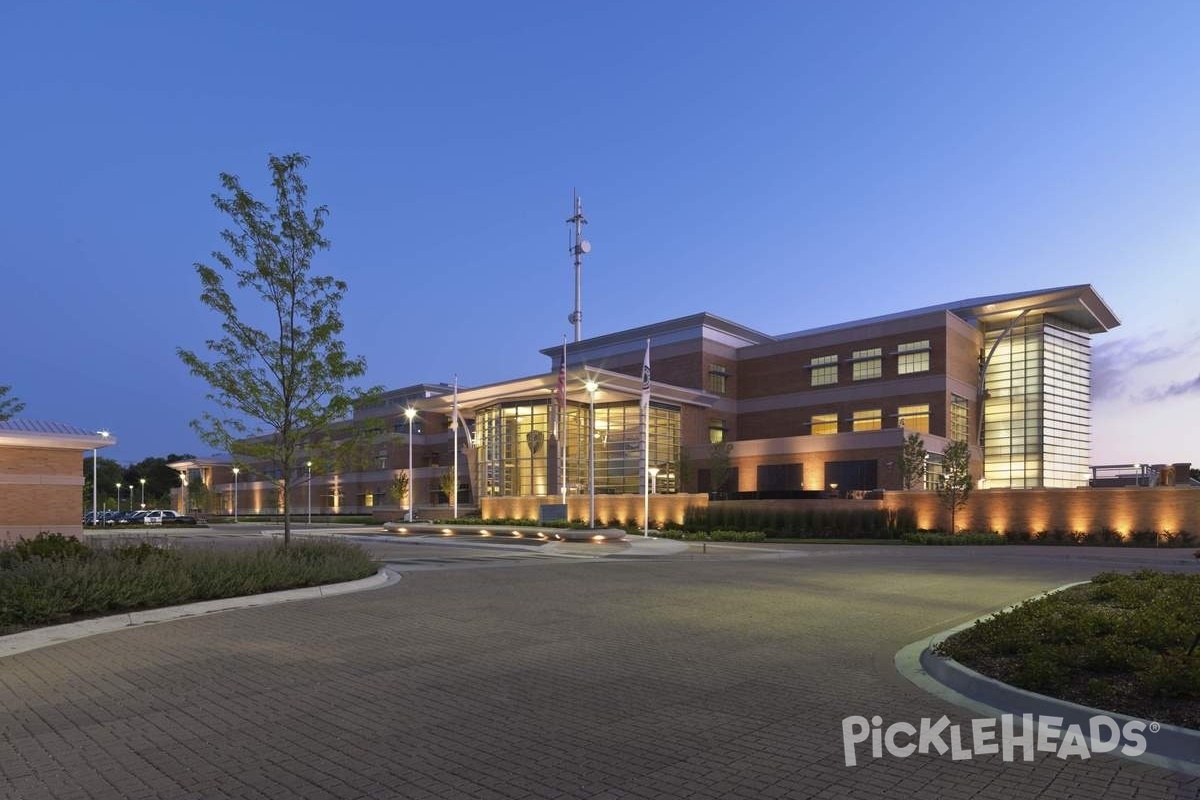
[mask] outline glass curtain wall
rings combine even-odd
[[[983,445],[987,485],[992,488],[1071,487],[1085,485],[1089,476],[1090,438],[1090,338],[1086,331],[1054,316],[1030,316],[1015,326],[999,344],[989,364],[985,381],[984,428]],[[985,351],[990,350],[1003,328],[986,332]]]
[[[558,493],[557,455],[553,435],[553,411],[547,401],[524,403],[508,403],[479,410],[476,416],[476,432],[480,445],[480,474],[484,496],[554,495]],[[594,426],[588,425],[588,404],[568,404],[562,432],[566,451],[566,485],[570,494],[585,494],[588,488],[588,432],[591,426],[595,438],[595,477],[597,494],[638,493],[642,491],[642,433],[639,403],[596,404]],[[658,466],[657,492],[668,493],[676,491],[680,427],[680,409],[651,402],[649,417],[649,466]]]

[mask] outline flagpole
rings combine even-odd
[[[650,525],[649,514],[649,409],[650,385],[650,368],[649,364],[650,340],[647,339],[643,366],[641,407],[643,432],[642,453],[643,451],[642,468],[644,504],[644,537],[648,537]]]
[[[459,451],[458,446],[458,392],[457,373],[454,377],[454,389],[452,418],[453,442],[452,462],[453,466],[453,482],[451,502],[452,506],[452,518],[457,521],[458,515],[458,487],[459,483],[458,462]]]
[[[559,374],[557,394],[558,416],[558,446],[560,489],[563,505],[567,506],[567,486],[566,447],[565,443],[567,430],[566,397],[567,353],[566,335],[563,334],[562,353]]]

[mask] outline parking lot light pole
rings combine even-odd
[[[146,480],[144,477],[139,479],[140,487],[141,485],[140,504],[140,508],[145,510],[145,488]]]
[[[233,508],[234,522],[238,523],[238,477],[240,470],[237,466],[232,469],[234,477],[235,492],[234,497],[234,504]]]
[[[307,527],[311,527],[311,490],[312,468],[312,461],[310,460],[306,463],[307,469]]]
[[[121,492],[122,484],[118,481],[116,484],[117,493],[116,502],[116,510],[118,514],[120,512]]]
[[[411,522],[413,519],[413,510],[415,494],[415,483],[413,473],[413,423],[417,412],[415,408],[410,406],[403,411],[408,421],[409,432],[408,441],[408,494],[409,506],[407,516],[407,521]]]
[[[98,448],[93,448],[93,518],[92,523],[95,528],[98,524],[98,496],[97,473]],[[108,430],[101,430],[96,433],[106,439],[109,435]]]

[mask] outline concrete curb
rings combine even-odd
[[[1036,717],[1060,717],[1063,727],[1075,724],[1086,730],[1090,719],[1095,716],[1107,716],[1123,727],[1127,722],[1142,721],[1158,729],[1145,731],[1146,751],[1140,756],[1125,756],[1119,749],[1108,754],[1194,776],[1200,776],[1200,732],[1088,707],[1021,689],[983,675],[952,659],[939,657],[932,652],[935,646],[949,637],[995,615],[988,614],[907,645],[897,653],[894,660],[897,671],[915,685],[949,703],[968,709],[982,717],[998,718],[1005,713],[1015,715],[1014,723],[1020,728],[1020,714],[1032,714]],[[1089,581],[1068,584],[1030,598],[1035,600]],[[1011,610],[1016,605],[1007,607],[996,614]]]
[[[182,619],[224,611],[334,596],[377,588],[397,582],[400,576],[382,567],[375,575],[353,581],[230,598],[225,598],[116,615],[36,629],[0,637],[0,658],[99,634],[122,630],[133,627]]]

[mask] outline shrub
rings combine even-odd
[[[19,561],[26,561],[36,558],[51,560],[58,560],[87,558],[92,550],[75,536],[65,536],[59,533],[42,532],[32,539],[21,538],[11,549],[12,558]]]
[[[0,627],[50,624],[75,616],[132,610],[349,580],[369,575],[375,569],[367,552],[354,544],[335,541],[301,541],[288,546],[270,545],[253,550],[184,549],[175,552],[146,543],[95,549],[86,557],[53,559],[38,557],[14,560],[0,572]]]
[[[1005,537],[995,533],[953,534],[928,532],[904,533],[900,539],[909,544],[926,545],[1002,545],[1006,543]]]

